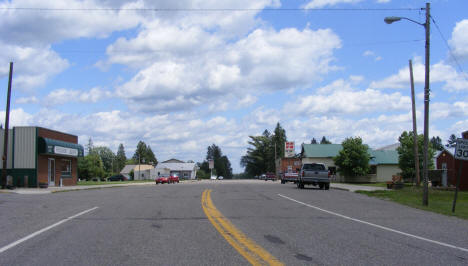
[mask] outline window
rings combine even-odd
[[[71,164],[71,160],[62,159],[61,176],[64,177],[71,177],[72,175]]]

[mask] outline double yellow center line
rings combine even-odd
[[[281,262],[264,249],[249,238],[239,230],[226,218],[216,209],[211,199],[211,190],[208,189],[203,192],[201,202],[204,211],[209,220],[217,230],[226,240],[233,247],[248,261],[253,265],[283,265]]]

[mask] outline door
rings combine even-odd
[[[48,161],[48,176],[49,186],[55,186],[55,159],[51,158],[49,158]]]
[[[447,163],[443,162],[445,163],[442,163],[442,170],[443,168],[442,177],[442,186],[446,187],[447,185]]]

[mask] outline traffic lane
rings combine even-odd
[[[379,199],[360,194],[337,190],[331,190],[332,194],[317,194],[317,192],[327,192],[311,187],[302,191],[291,185],[284,193],[276,193],[294,198],[294,199],[344,215],[401,231],[411,234],[417,235],[463,247],[468,248],[468,231],[464,228],[468,228],[468,221],[463,219],[456,218],[409,207],[391,201]]]
[[[371,198],[365,200],[366,204],[362,206],[363,200],[358,194],[335,190],[325,191],[312,189],[306,190],[294,190],[291,186],[252,184],[248,185],[234,185],[222,187],[212,191],[212,198],[218,210],[234,223],[237,227],[261,246],[287,265],[318,264],[328,265],[333,264],[422,264],[433,265],[445,263],[454,264],[467,264],[467,253],[432,244],[351,221],[303,206],[280,197],[279,193],[305,191],[309,194],[298,193],[312,204],[331,202],[328,208],[336,206],[330,199],[337,198],[341,201],[347,201],[349,207],[358,210],[362,208],[374,208],[374,203],[379,200]],[[414,228],[420,224],[412,224]]]
[[[73,193],[59,193],[40,195],[32,195],[6,194],[0,193],[0,225],[2,237],[0,239],[0,248],[28,235],[44,228],[61,220],[96,206],[94,202]]]
[[[0,256],[0,265],[8,265],[20,262],[24,265],[60,265],[65,264],[78,265],[242,265],[246,263],[245,259],[232,248],[218,233],[212,226],[202,211],[201,202],[201,197],[204,187],[197,185],[193,186],[187,185],[181,186],[177,185],[142,187],[136,187],[106,191],[102,190],[86,196],[93,201],[100,201],[99,209],[60,226],[35,238],[30,240]]]

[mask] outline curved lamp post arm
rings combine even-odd
[[[424,27],[426,27],[426,25],[425,23],[421,23],[412,19],[404,17],[400,17],[392,16],[390,17],[385,17],[384,21],[386,22],[384,23],[390,24],[394,22],[399,21],[402,19],[404,19],[420,25]]]

